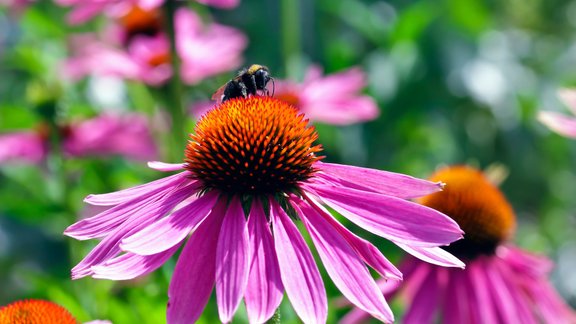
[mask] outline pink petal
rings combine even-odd
[[[231,201],[223,221],[219,236],[216,254],[216,275],[215,279],[216,287],[216,295],[220,320],[224,323],[230,322],[240,303],[245,291],[248,280],[249,268],[250,263],[249,256],[249,241],[245,215],[240,200],[234,196]]]
[[[300,106],[300,110],[305,113],[307,117],[313,120],[335,125],[347,125],[356,123],[369,121],[377,118],[381,114],[377,104],[370,96],[359,96],[348,98],[332,98],[328,100],[318,100],[310,102],[304,100]]]
[[[438,270],[430,268],[432,271],[428,272],[426,277],[424,278],[425,286],[419,288],[410,303],[410,306],[404,318],[404,323],[408,324],[413,323],[413,324],[426,323],[432,323],[434,314],[440,301],[443,290],[441,287],[438,276]]]
[[[470,294],[474,296],[475,301],[474,305],[479,307],[471,307],[473,314],[479,323],[498,323],[498,318],[495,307],[496,307],[489,291],[492,284],[491,278],[487,277],[484,271],[484,265],[481,263],[472,261],[467,271],[471,289]]]
[[[308,203],[300,201],[298,204],[306,216],[310,212],[316,212],[324,218],[347,242],[362,259],[366,263],[378,272],[382,276],[389,279],[393,279],[402,280],[402,273],[373,245],[369,242],[359,237],[347,229],[341,224],[325,209],[313,199],[306,196],[307,202]],[[310,209],[311,206],[315,211]]]
[[[278,261],[282,280],[287,294],[295,311],[304,323],[322,323],[326,322],[327,314],[327,302],[325,289],[319,272],[313,257],[304,240],[293,223],[288,216],[276,202],[271,199],[271,216],[274,232],[274,237],[275,249],[278,255]]]
[[[283,287],[276,252],[274,249],[274,241],[262,205],[258,199],[254,199],[252,205],[248,221],[249,241],[250,239],[251,264],[248,282],[245,293],[245,301],[248,317],[250,323],[263,323],[269,320],[273,315],[283,298]]]
[[[337,287],[343,294],[347,298],[354,304],[378,319],[384,322],[393,322],[394,317],[383,296],[371,275],[366,267],[353,249],[331,224],[312,209],[308,209],[305,217],[301,217],[310,235],[328,273]],[[296,206],[295,207],[299,215],[304,215]]]
[[[534,309],[530,305],[533,301],[526,294],[523,288],[517,284],[523,274],[511,271],[510,267],[500,259],[494,258],[491,260],[478,260],[485,263],[481,265],[485,273],[487,279],[488,277],[491,283],[489,291],[492,295],[492,299],[495,304],[496,309],[500,315],[500,319],[504,322],[517,321],[528,324],[540,322],[534,316]],[[536,281],[530,284],[537,284]]]
[[[564,136],[572,138],[576,138],[576,118],[565,115],[559,113],[548,111],[541,111],[538,115],[538,120],[547,126],[552,130]]]
[[[396,243],[403,243],[408,245],[428,247],[448,244],[462,237],[462,232],[456,222],[449,217],[433,209],[418,204],[394,197],[370,192],[365,192],[349,188],[315,184],[307,184],[304,188],[316,193],[326,204],[359,226],[375,234],[388,239]]]
[[[402,174],[372,169],[338,164],[317,162],[313,165],[323,171],[317,174],[318,177],[323,179],[330,183],[360,190],[370,191],[400,198],[409,199],[415,198],[427,195],[441,190],[443,185],[439,182],[432,182],[416,178]]]
[[[93,274],[92,267],[102,263],[116,256],[121,252],[119,244],[122,239],[140,231],[144,228],[163,216],[169,207],[163,206],[162,201],[157,201],[148,207],[155,212],[145,213],[138,213],[134,214],[127,219],[116,228],[111,231],[96,247],[92,249],[82,261],[72,269],[72,278],[76,279]]]
[[[472,313],[470,309],[471,307],[475,307],[473,300],[470,296],[470,291],[472,288],[467,280],[465,271],[454,270],[451,273],[444,296],[442,313],[443,315],[442,321],[446,324],[452,324],[473,323]]]
[[[173,247],[163,252],[154,255],[144,256],[138,255],[131,253],[126,253],[115,258],[106,261],[96,266],[91,267],[94,274],[91,276],[98,279],[121,280],[129,280],[149,273],[155,270],[161,266],[177,251],[181,244],[178,244]]]
[[[183,172],[144,184],[119,191],[105,194],[92,194],[87,196],[83,201],[92,205],[108,206],[117,205],[135,199],[143,199],[161,191],[169,191],[174,187],[186,182],[189,181],[187,172]]]
[[[121,249],[127,252],[143,255],[150,255],[159,253],[172,247],[181,241],[199,224],[206,218],[218,197],[218,193],[212,190],[169,215],[152,224],[132,235],[123,239],[120,244]]]
[[[423,261],[433,264],[445,267],[455,267],[464,268],[465,264],[460,260],[445,250],[439,247],[426,247],[410,246],[405,244],[399,243],[394,243],[398,246],[410,254],[414,256]]]
[[[219,200],[211,214],[196,230],[187,242],[177,262],[168,291],[169,300],[167,310],[167,323],[171,324],[188,323],[194,323],[200,316],[210,297],[215,280],[216,254],[219,233],[226,209],[226,198]]]
[[[167,163],[156,161],[151,161],[147,163],[147,164],[149,168],[154,169],[160,171],[167,172],[172,171],[176,171],[184,169],[184,164],[182,163]]]
[[[11,161],[25,161],[33,163],[40,163],[45,157],[47,153],[47,147],[43,140],[38,134],[31,132],[15,132],[17,133],[1,134],[0,137],[0,163]]]

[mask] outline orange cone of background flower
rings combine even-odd
[[[431,177],[431,181],[442,181],[447,184],[443,191],[421,198],[420,203],[440,211],[453,218],[465,232],[465,238],[450,245],[445,249],[466,262],[466,269],[438,267],[413,258],[406,258],[399,268],[404,275],[404,281],[380,282],[383,291],[388,298],[398,297],[404,300],[407,308],[403,323],[432,323],[439,322],[448,324],[465,323],[575,323],[576,319],[574,313],[563,301],[548,281],[547,277],[552,265],[548,259],[518,249],[508,242],[513,233],[515,225],[515,215],[510,205],[497,187],[490,183],[480,171],[464,166],[455,166],[439,170]],[[367,319],[369,315],[356,308],[344,318],[343,323],[357,323]]]

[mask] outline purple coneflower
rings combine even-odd
[[[307,71],[303,83],[298,83],[287,80],[277,80],[275,89],[274,96],[288,102],[297,107],[312,120],[333,124],[344,125],[372,120],[379,116],[379,108],[373,98],[360,94],[366,83],[366,76],[360,68],[353,68],[337,73],[322,77],[322,69],[317,66],[311,66]]]
[[[134,114],[119,115],[111,114],[103,114],[92,119],[61,125],[59,130],[62,143],[62,152],[69,157],[101,156],[120,155],[134,159],[148,160],[157,156],[157,149],[150,132],[145,116]],[[48,154],[50,131],[48,126],[41,124],[33,131],[22,131],[0,134],[0,163],[15,161],[23,161],[37,164],[43,162]]]
[[[491,184],[480,171],[464,166],[456,166],[441,169],[431,177],[430,181],[442,181],[447,184],[444,191],[420,198],[422,204],[442,212],[456,220],[465,232],[464,239],[454,243],[445,249],[466,262],[466,269],[458,269],[438,267],[410,257],[404,260],[399,268],[404,275],[404,282],[381,282],[382,291],[390,298],[397,296],[405,302],[408,308],[402,323],[434,323],[438,320],[443,323],[576,323],[576,318],[572,310],[566,306],[547,279],[552,263],[545,258],[531,254],[515,247],[506,241],[512,236],[515,225],[515,217],[512,208],[498,188]],[[368,319],[370,315],[359,309],[355,309],[344,318],[343,323],[358,323]]]
[[[441,184],[383,171],[319,162],[321,146],[314,144],[318,136],[314,128],[297,109],[282,101],[268,97],[251,97],[226,101],[208,112],[198,123],[186,148],[184,164],[151,163],[150,167],[163,171],[182,171],[174,175],[143,185],[113,193],[89,196],[84,200],[90,204],[110,207],[106,211],[73,224],[65,231],[66,235],[81,240],[99,238],[103,240],[71,271],[74,279],[86,276],[116,280],[129,279],[151,272],[163,264],[190,235],[180,255],[170,284],[167,317],[169,323],[190,323],[199,318],[215,286],[219,314],[222,322],[230,322],[243,297],[251,324],[269,320],[279,305],[285,290],[299,318],[308,323],[326,322],[327,300],[323,282],[313,256],[295,224],[300,221],[307,230],[328,273],[336,285],[352,303],[385,322],[393,322],[393,315],[365,264],[369,265],[385,278],[401,279],[401,273],[371,244],[346,229],[322,205],[329,206],[360,227],[385,238],[423,259],[450,266],[464,266],[461,262],[438,247],[461,238],[462,232],[452,219],[432,209],[406,200],[441,190]]]
[[[576,138],[576,117],[571,117],[564,114],[548,111],[541,111],[538,115],[538,119],[552,130],[561,135],[572,138]],[[572,89],[561,89],[558,94],[561,100],[566,104],[573,114],[576,114],[576,90]]]
[[[21,300],[0,307],[0,323],[7,324],[77,324],[79,323],[68,310],[57,304],[45,300],[31,299]],[[111,322],[106,320],[93,320],[84,324],[111,324]]]

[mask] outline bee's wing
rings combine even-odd
[[[218,104],[221,103],[224,92],[228,83],[226,83],[216,90],[212,96],[211,99],[216,101]]]

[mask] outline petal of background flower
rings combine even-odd
[[[317,192],[317,196],[329,206],[359,226],[375,234],[396,242],[417,246],[429,247],[448,244],[462,237],[462,231],[453,219],[433,209],[418,204],[394,197],[370,192],[361,191],[353,189],[319,184],[305,184],[304,189],[308,188],[313,192]]]
[[[127,252],[143,255],[150,255],[158,253],[168,249],[181,241],[199,224],[204,220],[213,207],[218,195],[214,190],[205,194],[176,211],[128,237],[123,238],[120,244],[121,249]]]
[[[432,323],[434,314],[438,304],[440,301],[443,290],[439,281],[437,269],[431,269],[433,270],[428,272],[426,276],[423,280],[425,283],[426,287],[417,290],[410,302],[410,306],[404,317],[403,322],[409,324]]]
[[[96,266],[91,267],[94,274],[91,276],[98,279],[121,280],[129,280],[149,273],[155,270],[161,266],[177,251],[181,244],[180,243],[169,249],[154,255],[143,256],[131,253],[126,253],[115,258],[106,261]]]
[[[411,199],[427,195],[442,190],[442,184],[412,177],[407,175],[379,170],[331,163],[318,162],[313,165],[325,173],[317,173],[318,177],[326,180],[330,183],[339,184],[343,184],[348,187],[361,190],[366,190],[405,199]]]
[[[542,111],[538,113],[538,120],[547,126],[553,131],[565,136],[572,138],[576,138],[576,118],[572,117],[562,114],[550,111]]]
[[[402,273],[371,243],[359,237],[347,229],[334,218],[330,213],[314,200],[306,196],[307,202],[300,201],[297,203],[306,216],[310,211],[311,207],[315,209],[332,227],[340,233],[340,234],[362,259],[382,276],[389,279],[393,279],[402,280]]]
[[[14,132],[16,133],[0,134],[0,163],[14,160],[15,161],[25,161],[33,163],[40,163],[46,156],[47,152],[46,147],[42,139],[38,134],[31,132]]]
[[[211,213],[196,230],[186,244],[177,262],[170,284],[168,293],[169,299],[167,309],[167,324],[194,323],[200,316],[210,297],[215,280],[216,254],[219,233],[226,209],[226,199],[220,199]]]
[[[496,306],[491,296],[489,291],[491,284],[491,279],[486,276],[481,262],[476,262],[472,261],[467,270],[467,278],[471,288],[470,292],[474,297],[475,301],[474,305],[479,307],[471,307],[472,315],[478,323],[498,323],[498,317],[496,311]]]
[[[335,284],[345,297],[349,299],[353,304],[366,311],[376,318],[384,322],[394,322],[394,317],[392,312],[375,282],[364,264],[354,250],[331,224],[312,209],[309,209],[306,214],[302,213],[296,205],[295,207],[301,216],[302,215],[301,219],[308,230],[326,270]]]
[[[274,232],[274,242],[280,268],[281,279],[287,294],[295,311],[304,323],[322,323],[326,322],[327,314],[327,301],[326,294],[323,282],[313,257],[304,240],[293,223],[288,216],[275,201],[271,201],[271,216]]]
[[[248,230],[246,224],[246,218],[240,200],[234,196],[231,201],[223,221],[218,240],[216,255],[216,273],[215,277],[216,291],[216,296],[220,320],[224,323],[230,322],[240,303],[244,294],[248,280],[250,260]]]
[[[414,256],[423,261],[433,264],[445,267],[455,267],[464,268],[465,264],[460,260],[456,257],[445,250],[439,247],[423,247],[411,246],[401,243],[393,242],[398,246],[410,254]]]
[[[473,320],[469,306],[474,305],[474,300],[470,295],[470,291],[472,288],[466,279],[466,275],[464,271],[453,271],[447,284],[447,288],[444,295],[442,313],[444,316],[442,320],[446,324],[452,324],[473,323]]]
[[[274,248],[274,240],[261,203],[258,199],[254,199],[252,205],[248,221],[249,243],[250,241],[251,264],[248,282],[245,293],[245,301],[248,317],[250,323],[264,323],[272,317],[275,311],[279,306],[283,297],[283,287],[276,252]]]

